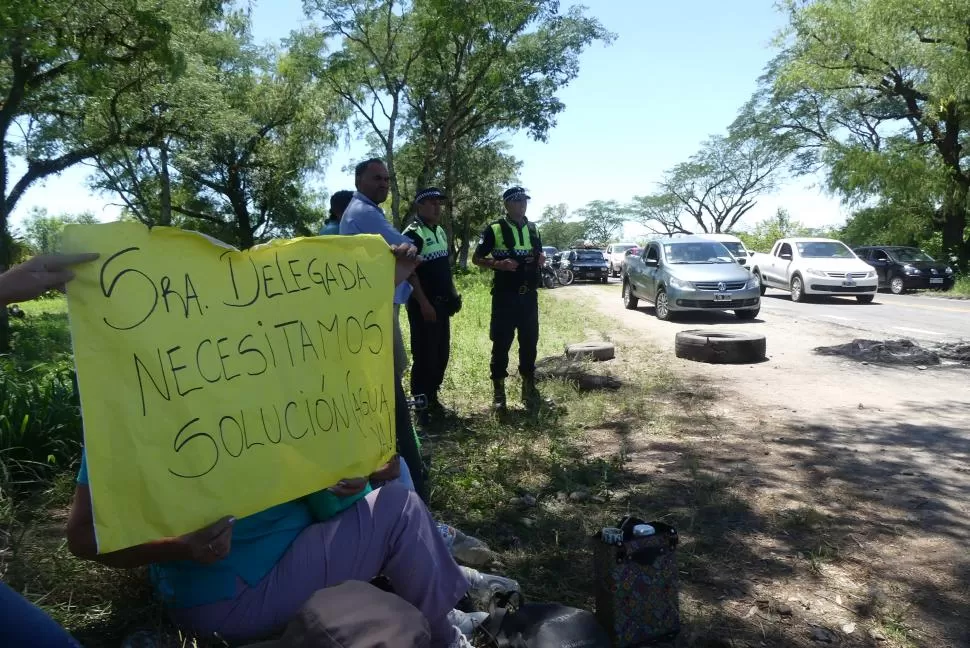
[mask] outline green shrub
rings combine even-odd
[[[67,361],[37,365],[28,370],[19,370],[8,358],[0,362],[0,486],[7,489],[27,486],[48,480],[55,472],[64,470],[76,460],[80,452],[82,429],[80,414],[73,383],[73,366]]]

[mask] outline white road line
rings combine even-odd
[[[856,321],[852,318],[832,315],[822,315],[823,317],[844,321],[850,321],[848,322]]]
[[[939,336],[944,334],[938,332],[921,329],[905,327],[892,327],[896,330],[906,331],[911,332],[930,335]]]

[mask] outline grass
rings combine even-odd
[[[970,275],[965,275],[957,279],[954,286],[948,294],[954,296],[970,298]]]
[[[502,563],[489,569],[517,578],[530,600],[552,600],[589,609],[593,607],[591,535],[628,513],[673,524],[680,532],[681,611],[687,626],[677,645],[722,645],[720,637],[747,638],[747,645],[795,645],[782,625],[766,626],[724,606],[725,592],[743,590],[731,596],[752,599],[751,581],[795,577],[792,565],[803,564],[802,577],[817,581],[845,558],[832,540],[830,517],[812,506],[765,512],[732,471],[721,466],[716,448],[717,422],[709,413],[719,394],[707,387],[685,384],[646,345],[618,343],[617,360],[589,366],[591,372],[607,371],[624,383],[614,391],[583,391],[566,380],[544,380],[540,387],[558,406],[531,416],[518,403],[518,377],[508,379],[511,413],[500,420],[492,414],[488,330],[490,304],[487,277],[474,272],[459,278],[465,306],[453,321],[452,358],[441,397],[453,415],[426,431],[432,460],[431,505],[436,517],[486,541],[498,554]],[[115,646],[126,633],[145,628],[163,629],[171,638],[168,646],[195,645],[172,630],[151,598],[144,571],[120,572],[75,560],[66,550],[62,531],[73,488],[72,462],[77,448],[66,445],[60,457],[28,483],[0,489],[0,577],[44,608],[89,647]],[[56,374],[70,350],[63,299],[32,303],[25,319],[16,322],[16,358],[8,360],[8,367],[37,367],[28,384]],[[541,325],[539,357],[561,355],[566,344],[586,340],[610,340],[614,323],[578,301],[560,299],[545,291],[540,297]],[[873,619],[895,645],[909,645],[903,615],[873,609]],[[790,549],[788,557],[760,554],[751,545],[758,536],[780,538]],[[69,429],[36,430],[39,438],[71,438]],[[537,505],[523,509],[520,496],[534,495]],[[517,346],[512,346],[510,368],[516,366]]]

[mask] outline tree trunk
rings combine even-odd
[[[462,270],[467,270],[468,266],[468,261],[470,249],[470,240],[471,236],[470,227],[470,223],[471,215],[469,210],[465,210],[462,214],[461,241],[458,254],[458,263]]]
[[[172,226],[171,182],[169,168],[169,155],[167,142],[163,142],[160,147],[160,178],[161,182],[160,201],[160,213],[157,221],[159,225],[166,226]]]
[[[392,221],[395,228],[401,230],[402,221],[400,213],[400,189],[395,169],[394,160],[394,147],[396,126],[396,122],[399,106],[399,93],[393,95],[392,104],[392,110],[389,120],[385,151],[385,166],[387,167],[390,180],[391,206]]]
[[[7,201],[8,168],[6,151],[0,150],[0,273],[4,272],[10,267],[12,259],[12,238],[9,232],[9,213]],[[10,335],[8,313],[6,308],[2,306],[0,314],[0,353],[8,353],[10,349]]]
[[[443,220],[448,241],[453,242],[455,239],[454,235],[455,231],[454,224],[454,203],[456,194],[455,190],[454,171],[454,151],[453,147],[449,146],[445,154],[444,177],[445,190],[450,197],[445,204],[445,216]],[[455,259],[452,255],[451,262],[453,263]]]
[[[967,271],[970,267],[970,241],[966,239],[968,202],[970,195],[970,179],[961,177],[955,180],[954,188],[946,197],[941,210],[942,214],[942,241],[943,255],[948,263],[952,257],[957,257],[957,264],[961,271]]]
[[[237,243],[240,249],[245,250],[251,248],[254,244],[253,228],[244,191],[241,186],[238,172],[230,168],[227,186],[227,194],[236,220]]]

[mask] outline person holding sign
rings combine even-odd
[[[335,496],[351,500],[352,505],[325,520],[310,504],[313,493],[237,519],[230,511],[214,522],[184,535],[161,538],[115,550],[99,551],[103,538],[96,534],[93,488],[86,453],[82,459],[67,527],[67,546],[75,556],[119,568],[149,567],[154,588],[177,626],[201,636],[217,635],[234,642],[262,639],[281,630],[316,591],[349,580],[369,581],[381,574],[392,582],[397,594],[420,610],[428,620],[434,647],[467,646],[460,630],[447,617],[468,589],[470,584],[453,559],[430,514],[418,495],[402,483],[392,482],[357,499],[368,487],[367,477],[348,477],[327,490]],[[412,245],[392,246],[396,258],[396,283],[411,275],[417,262]],[[123,526],[124,520],[111,520]]]

